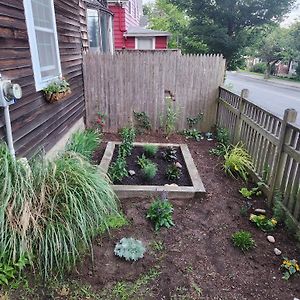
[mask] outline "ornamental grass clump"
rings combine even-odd
[[[143,150],[144,148],[144,152],[146,156],[147,157],[154,157],[158,150],[158,146],[157,145],[147,144],[145,146],[144,144]]]
[[[238,248],[242,251],[244,252],[248,251],[252,249],[256,246],[254,239],[252,237],[251,233],[247,231],[241,230],[242,231],[235,232],[232,236],[232,241],[234,246]]]
[[[143,176],[146,180],[150,180],[154,178],[156,176],[158,169],[156,164],[154,163],[150,163],[146,165],[142,168],[142,172]]]
[[[225,171],[225,173],[235,178],[236,178],[238,174],[244,181],[247,181],[248,174],[248,170],[253,168],[253,164],[250,156],[241,143],[238,143],[237,145],[232,148],[228,147],[224,156],[224,161],[223,168]]]
[[[31,263],[41,274],[46,279],[52,275],[61,274],[72,267],[81,252],[91,246],[92,239],[101,226],[106,226],[109,216],[119,214],[117,201],[107,179],[96,166],[93,166],[81,156],[73,152],[67,152],[61,155],[51,162],[41,159],[37,159],[29,164],[18,161],[14,161],[5,146],[0,146],[0,159],[1,165],[0,182],[2,189],[1,194],[2,204],[0,208],[1,217],[0,222],[1,229],[0,244],[1,262],[12,264],[16,263],[22,255],[33,259]]]

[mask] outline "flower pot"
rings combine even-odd
[[[60,101],[66,97],[67,95],[71,94],[71,90],[69,88],[69,90],[61,92],[51,93],[46,93],[44,94],[47,101],[47,102],[52,103]]]

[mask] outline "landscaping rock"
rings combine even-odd
[[[133,176],[137,173],[133,170],[129,170],[128,172],[130,176]]]
[[[170,186],[177,187],[178,187],[178,185],[174,183],[173,183],[171,184],[170,185]]]
[[[262,209],[255,209],[255,213],[266,214],[266,210]]]
[[[275,239],[274,236],[269,235],[268,237],[267,235],[267,240],[271,243],[275,243]]]
[[[180,169],[184,168],[183,167],[179,162],[176,162],[175,166]]]
[[[274,251],[275,255],[280,256],[282,253],[282,251],[277,248],[274,248]]]

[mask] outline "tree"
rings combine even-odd
[[[172,3],[177,5],[187,13],[191,17],[190,26],[190,31],[200,40],[207,44],[211,52],[216,53],[222,53],[228,61],[229,64],[240,57],[242,49],[248,45],[249,37],[253,28],[270,23],[275,23],[281,21],[284,15],[288,13],[291,9],[296,0],[217,0],[213,1],[209,0],[168,0]]]
[[[194,53],[206,53],[208,50],[207,46],[201,41],[198,41],[193,35],[189,35],[189,31],[190,19],[185,12],[181,10],[176,6],[172,4],[167,0],[156,0],[156,2],[147,4],[143,6],[143,13],[148,17],[149,27],[150,29],[166,31],[171,33],[171,36],[169,40],[169,48],[180,48],[183,52]]]

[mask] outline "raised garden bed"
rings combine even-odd
[[[205,193],[205,189],[189,150],[186,144],[164,144],[152,143],[150,144],[158,146],[158,151],[152,161],[157,164],[158,168],[157,175],[153,179],[148,181],[144,179],[136,163],[137,157],[143,154],[143,147],[147,143],[134,143],[134,148],[132,154],[127,159],[128,169],[137,172],[134,176],[125,177],[120,183],[113,185],[113,188],[119,198],[140,197],[146,197],[150,195],[158,194],[164,191],[168,192],[169,199],[176,198],[193,198],[196,194]],[[165,176],[166,168],[170,163],[166,162],[162,157],[161,152],[168,147],[173,147],[177,149],[177,160],[182,167],[181,169],[182,175],[178,181],[168,180]],[[108,172],[109,167],[116,159],[119,142],[108,142],[105,152],[100,164],[101,169],[105,172]]]

